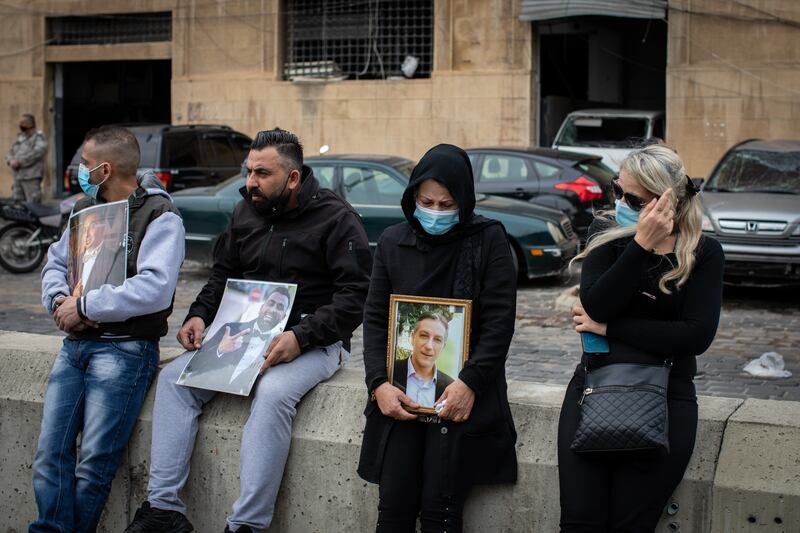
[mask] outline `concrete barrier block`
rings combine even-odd
[[[711,515],[713,484],[720,447],[722,443],[727,420],[743,402],[743,400],[711,397],[698,397],[698,425],[694,451],[683,479],[668,502],[656,530],[657,533],[690,532],[708,532],[711,528]]]
[[[779,402],[764,400],[747,399],[728,422],[716,471],[711,531],[720,533],[753,532],[800,532],[800,402]]]
[[[677,513],[665,515],[657,527],[657,533],[680,531],[701,532],[800,531],[800,403],[700,397],[696,448],[686,473],[672,500],[678,504]],[[300,402],[292,434],[292,445],[280,491],[271,532],[372,531],[377,519],[377,487],[359,479],[356,470],[364,422],[362,413],[366,395],[361,370],[347,369],[313,390]],[[557,427],[564,386],[511,382],[508,394],[518,433],[519,476],[516,485],[476,486],[467,501],[465,516],[466,532],[549,533],[558,529],[559,511],[557,451]],[[31,466],[38,437],[44,393],[52,363],[63,339],[59,337],[0,332],[0,449],[6,450],[0,457],[0,523],[10,531],[24,531],[37,514],[31,484]],[[198,533],[219,532],[239,491],[239,453],[242,431],[249,412],[249,399],[221,394],[206,406],[192,457],[190,479],[182,496]],[[155,387],[151,388],[114,483],[99,532],[121,532],[146,496]],[[182,350],[162,350],[162,362],[177,356]]]
[[[558,496],[557,437],[558,418],[565,388],[561,386],[513,382],[509,388],[509,397],[518,438],[517,443],[518,479],[515,485],[494,485],[476,486],[471,492],[465,508],[465,531],[474,532],[485,531],[488,525],[498,532],[523,532],[546,533],[557,531],[560,511]]]
[[[364,482],[356,473],[364,425],[363,410],[366,400],[362,371],[345,369],[340,371],[333,379],[317,387],[300,402],[292,434],[292,445],[276,507],[275,519],[269,531],[292,533],[303,533],[313,531],[330,531],[332,527],[339,531],[363,531],[373,528],[377,521],[377,486]]]
[[[0,474],[0,524],[6,524],[21,531],[36,518],[36,509],[31,480],[31,468],[36,449],[41,422],[44,392],[55,355],[60,345],[60,339],[50,336],[0,332],[0,394]]]
[[[0,456],[0,524],[13,525],[17,531],[27,530],[27,524],[35,520],[37,513],[32,484],[32,464],[39,437],[44,397],[49,376],[55,359],[62,345],[63,337],[57,336],[0,331],[0,400],[0,450],[5,450]],[[131,473],[135,473],[146,484],[147,471],[130,467],[130,446],[113,483],[111,494],[98,530],[101,533],[121,531],[126,527],[130,511],[127,496],[136,484],[136,479],[131,479]],[[162,350],[162,361],[172,359],[183,351],[174,349]],[[147,441],[137,448],[147,451],[149,460],[149,423]],[[143,431],[141,420],[134,431],[134,438]],[[151,410],[152,402],[151,396],[146,403],[145,410]]]

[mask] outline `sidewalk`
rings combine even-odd
[[[698,373],[695,383],[698,394],[721,397],[775,399],[800,401],[800,290],[768,290],[725,287],[723,307],[717,336],[708,351],[697,359]],[[531,282],[521,286],[518,293],[516,329],[506,366],[508,379],[566,385],[580,359],[581,345],[568,313],[555,311],[555,299],[565,290],[566,286],[540,282]],[[767,351],[776,351],[784,357],[786,368],[794,374],[789,379],[766,379],[752,377],[741,370],[747,363]],[[361,358],[361,335],[354,339],[354,355],[347,366],[353,367],[363,365]]]
[[[726,287],[720,324],[716,339],[707,353],[698,358],[699,375],[695,382],[699,394],[739,398],[781,399],[800,401],[800,290],[769,290],[730,288]],[[508,379],[566,385],[580,357],[580,343],[567,312],[555,312],[555,299],[569,284],[539,281],[525,283],[519,286],[516,329],[507,364]],[[38,272],[16,276],[0,270],[0,286],[5,297],[0,304],[0,329],[57,335],[62,335],[39,303],[40,280]],[[188,263],[181,272],[168,334],[162,341],[162,346],[178,347],[175,336],[191,303],[207,279],[208,269]],[[787,369],[793,373],[792,378],[772,380],[751,377],[741,370],[745,364],[767,351],[776,351],[784,357]],[[353,354],[347,367],[363,366],[361,332],[359,327],[354,338]]]

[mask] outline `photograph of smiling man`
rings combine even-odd
[[[391,383],[403,391],[422,407],[418,411],[424,414],[434,414],[437,401],[447,387],[459,373],[467,357],[468,335],[464,325],[469,323],[470,301],[391,295],[392,332],[388,350],[387,365]]]
[[[187,363],[176,384],[241,395],[249,395],[263,361],[266,350],[273,337],[282,332],[288,318],[297,285],[229,279],[217,314],[204,339],[202,346]]]

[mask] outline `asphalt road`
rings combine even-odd
[[[800,290],[725,288],[720,326],[715,340],[710,349],[698,359],[697,389],[700,394],[729,397],[800,400]],[[567,313],[555,310],[555,298],[576,280],[568,280],[526,282],[519,288],[516,329],[507,364],[507,372],[510,379],[535,382],[566,384],[580,357],[580,342],[573,330]],[[0,307],[0,329],[55,335],[62,335],[41,305],[39,272],[17,275],[0,270],[0,287],[3,297]],[[208,268],[195,264],[188,264],[182,269],[170,323],[170,332],[162,341],[162,346],[177,346],[175,335],[192,301],[203,285],[208,274]],[[767,351],[775,351],[782,355],[792,376],[787,379],[753,378],[741,370],[747,362]],[[360,328],[353,341],[353,354],[347,366],[356,367],[362,365]]]

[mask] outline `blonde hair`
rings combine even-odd
[[[671,294],[667,284],[675,280],[678,289],[687,282],[695,263],[695,252],[702,234],[702,211],[698,195],[687,194],[687,175],[682,161],[674,150],[663,144],[654,144],[632,151],[623,161],[620,168],[647,190],[657,196],[661,196],[668,188],[673,188],[672,208],[675,212],[674,229],[676,235],[675,252],[677,259],[677,265],[661,277],[658,284],[660,290],[666,294]],[[609,216],[615,214],[614,210],[597,212],[597,218],[604,219],[609,222],[610,228],[590,237],[587,247],[571,261],[583,260],[595,249],[616,240],[635,235],[637,226],[619,226]]]

